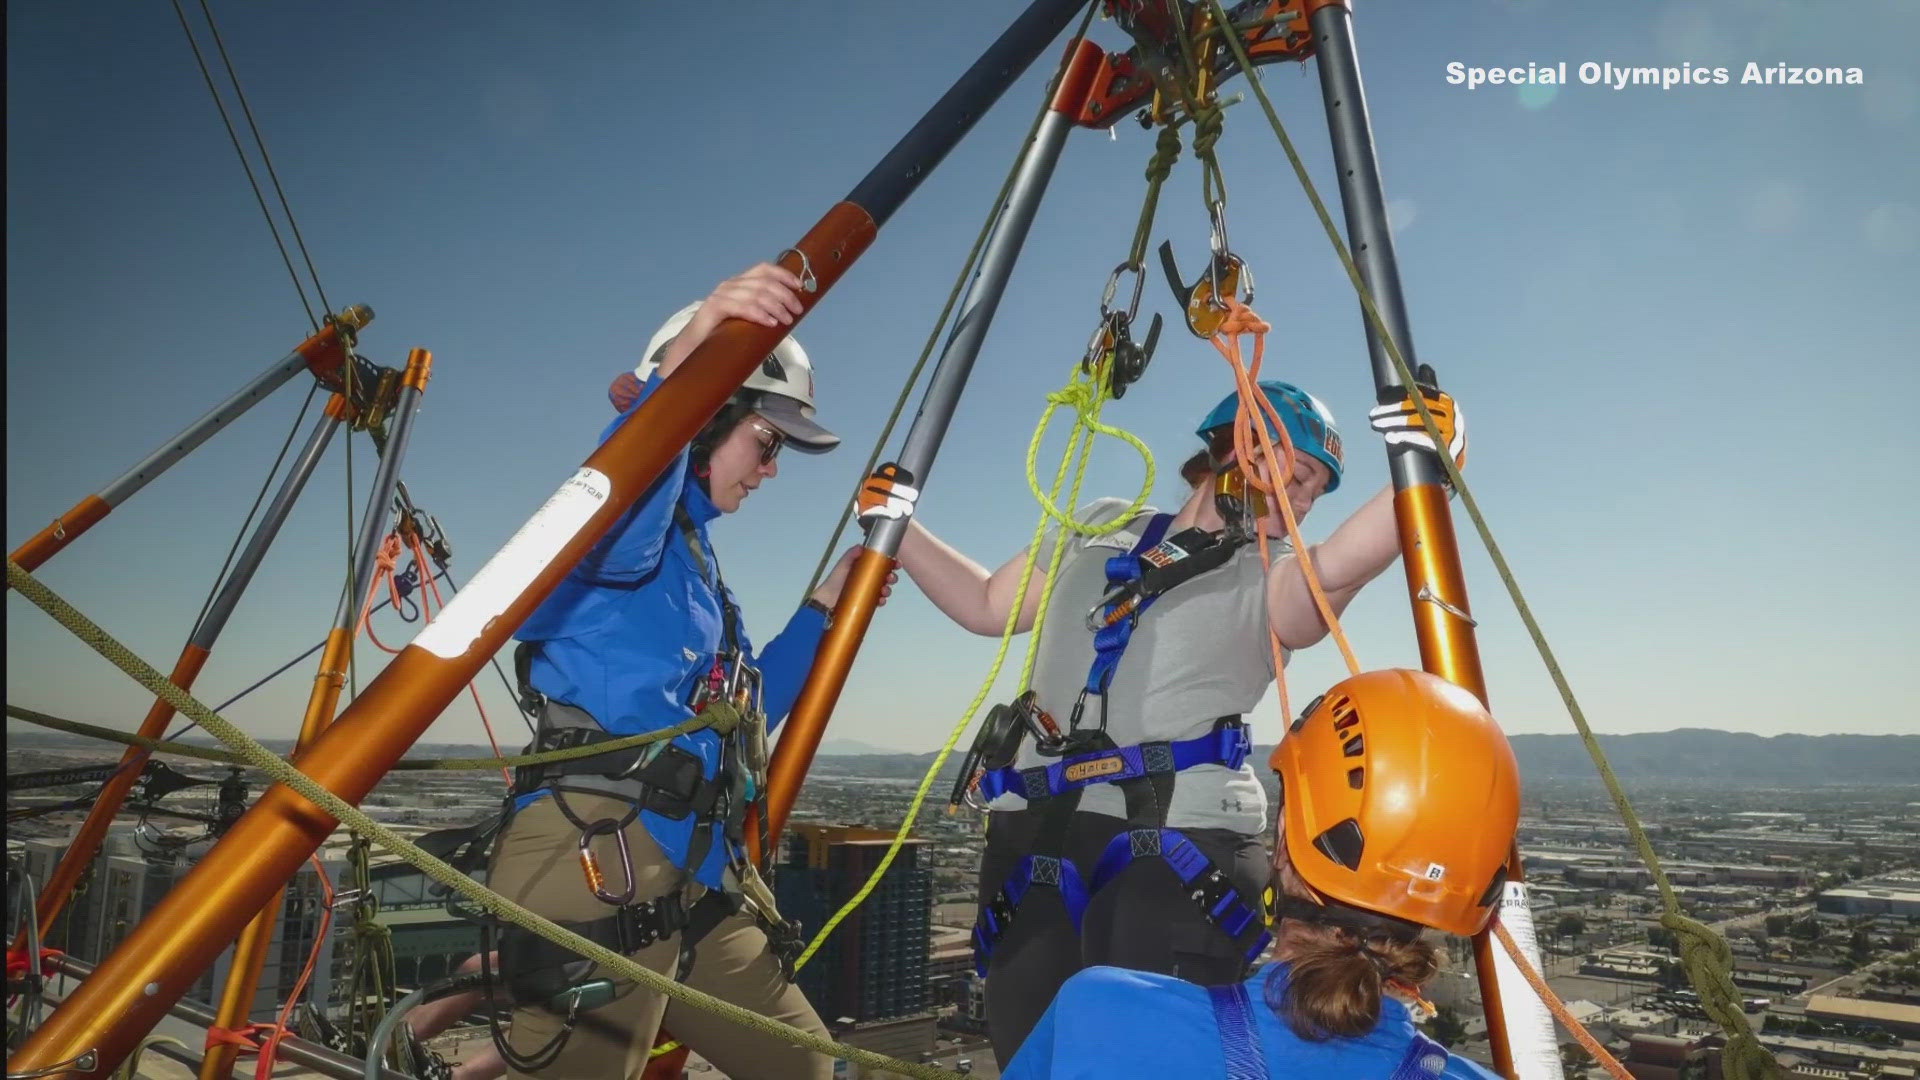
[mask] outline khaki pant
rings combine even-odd
[[[582,1012],[556,1061],[538,1073],[539,1080],[640,1080],[662,1018],[667,1030],[734,1080],[829,1078],[834,1060],[707,1012],[677,1003],[626,980],[616,980],[617,998],[601,1008]],[[579,832],[548,796],[515,813],[497,843],[488,885],[509,899],[557,922],[585,922],[607,917],[614,909],[591,895],[578,860]],[[686,985],[778,1021],[825,1036],[825,1027],[799,989],[785,980],[762,932],[747,913],[735,913],[698,943]],[[683,878],[637,820],[619,833],[597,836],[592,845],[610,891],[621,889],[624,879],[617,843],[623,839],[633,864],[638,900],[654,899],[675,889]],[[564,1026],[564,1018],[539,1007],[515,1008],[508,1043],[517,1055],[531,1056],[550,1042]],[[628,805],[610,797],[566,794],[567,807],[583,822],[625,818]],[[642,966],[672,976],[679,962],[681,937],[677,934],[629,955]],[[686,902],[696,899],[702,887],[694,884]]]

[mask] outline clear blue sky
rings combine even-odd
[[[1365,3],[1360,45],[1420,358],[1436,365],[1472,420],[1470,479],[1597,728],[1615,732],[1710,726],[1763,733],[1920,731],[1911,669],[1916,650],[1914,379],[1920,368],[1919,8],[1902,1],[1691,0],[1612,7],[1559,0]],[[222,26],[332,301],[376,308],[363,350],[387,365],[424,345],[437,360],[404,476],[452,535],[463,582],[580,462],[609,413],[603,390],[669,312],[793,240],[860,177],[1022,6],[1015,0],[913,5],[835,0],[798,10],[790,4],[219,4]],[[15,545],[285,353],[306,324],[168,5],[8,4],[8,546]],[[800,334],[818,364],[823,416],[849,444],[829,459],[797,457],[716,534],[724,565],[762,638],[784,621],[1038,101],[1052,49],[903,210]],[[1020,473],[1031,425],[1092,329],[1100,287],[1130,238],[1152,138],[1132,124],[1074,136],[921,508],[930,527],[990,566],[1025,542],[1036,512]],[[303,393],[297,383],[269,400],[48,565],[47,580],[163,670],[169,666]],[[1235,244],[1257,270],[1272,372],[1308,386],[1336,410],[1351,446],[1349,479],[1306,522],[1320,538],[1385,480],[1384,456],[1363,423],[1371,391],[1356,303],[1254,103],[1232,109],[1223,143]],[[992,655],[905,587],[876,623],[830,735],[920,750],[943,738]],[[334,605],[345,540],[344,464],[339,444],[216,651],[199,689],[216,702],[322,637]],[[132,726],[147,699],[23,600],[8,598],[8,700],[80,719]],[[1194,420],[1230,385],[1212,348],[1182,333],[1167,337],[1144,384],[1108,413],[1159,451],[1165,505]],[[1467,568],[1496,712],[1514,732],[1567,731],[1568,722],[1485,557],[1470,538]],[[1733,86],[1465,90],[1444,81],[1451,62],[1729,65]],[[1398,569],[1354,604],[1348,626],[1368,666],[1417,663]],[[1321,185],[1333,186],[1317,82],[1310,70],[1271,68],[1265,79]],[[1168,187],[1157,233],[1192,260],[1206,237],[1190,158]],[[230,711],[268,736],[294,731],[311,663]],[[1861,87],[1739,86],[1746,61],[1863,67]],[[1117,444],[1101,448],[1088,493],[1131,492],[1140,466]],[[1330,645],[1298,657],[1289,678],[1308,697],[1343,672]],[[472,742],[480,726],[468,702],[452,705],[430,738]],[[352,465],[362,491],[374,462],[362,438]],[[487,684],[497,723],[515,726],[497,683]],[[361,648],[363,684],[384,655]]]

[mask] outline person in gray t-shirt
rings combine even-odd
[[[989,1036],[1001,1061],[1009,1060],[1062,983],[1083,966],[1108,964],[1220,985],[1240,980],[1258,948],[1271,863],[1260,839],[1269,819],[1264,793],[1243,754],[1192,749],[1226,745],[1275,678],[1273,657],[1312,645],[1329,633],[1275,506],[1228,521],[1216,489],[1240,467],[1232,444],[1238,394],[1227,396],[1195,429],[1206,445],[1181,467],[1192,493],[1171,516],[1144,507],[1112,533],[1070,537],[1057,570],[1030,690],[1038,708],[1074,734],[1065,749],[1024,742],[1011,766],[980,785],[991,797],[987,849],[982,861],[976,947],[987,946]],[[991,572],[939,541],[914,520],[900,552],[916,564],[915,581],[942,612],[973,633],[998,637],[1005,627],[1027,562],[1035,567],[1015,629],[1031,630],[1054,551],[1052,539]],[[1109,593],[1108,558],[1157,551],[1150,533],[1182,539],[1178,549],[1226,541],[1224,561],[1162,593],[1139,615],[1102,693],[1087,693],[1097,649],[1087,619]],[[1336,615],[1401,553],[1389,485],[1310,550],[1323,593]],[[1342,480],[1342,447],[1332,416],[1318,400],[1285,382],[1261,382],[1296,451],[1283,491],[1297,521]],[[1374,409],[1373,426],[1395,441],[1425,441],[1410,403]],[[1426,398],[1456,459],[1464,454],[1464,430],[1447,395],[1429,392]],[[1184,838],[1209,866],[1124,856],[1149,853],[1155,829],[1170,847]],[[1079,521],[1109,526],[1127,510],[1125,500],[1099,499],[1078,510]],[[1265,569],[1252,531],[1267,535],[1273,564]],[[1111,879],[1091,890],[1105,855]],[[1241,906],[1219,903],[1228,884]],[[1198,888],[1200,875],[1212,871],[1210,893]]]

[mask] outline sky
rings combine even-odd
[[[1868,0],[1835,9],[1798,0],[1655,0],[1622,8],[1561,0],[1362,3],[1355,30],[1418,358],[1435,366],[1470,422],[1469,482],[1593,725],[1605,733],[1712,727],[1759,733],[1920,733],[1913,558],[1920,455],[1902,409],[1920,372],[1920,6]],[[877,0],[728,4],[285,3],[214,7],[329,301],[375,308],[361,351],[391,367],[422,346],[436,361],[402,473],[416,500],[446,527],[464,583],[585,457],[610,413],[604,390],[669,313],[794,240],[860,179],[1023,6],[1015,0],[905,6]],[[10,547],[113,478],[282,356],[308,325],[171,7],[37,2],[7,5],[7,531]],[[817,365],[820,418],[847,440],[834,456],[782,458],[780,475],[714,531],[723,568],[761,641],[788,617],[1030,121],[1060,48],[1052,47],[950,156],[798,332]],[[984,565],[998,565],[1027,541],[1038,511],[1021,473],[1034,421],[1078,359],[1137,216],[1152,136],[1132,122],[1073,134],[920,505],[921,521]],[[43,567],[42,578],[161,670],[169,668],[307,391],[297,380],[234,424]],[[1358,304],[1251,95],[1220,142],[1233,244],[1256,272],[1270,374],[1303,384],[1332,406],[1347,438],[1347,479],[1304,523],[1319,540],[1386,481],[1385,454],[1364,424],[1372,393]],[[201,699],[218,703],[323,638],[375,457],[359,436],[348,459],[338,439],[198,680]],[[955,629],[905,582],[876,620],[828,736],[917,752],[940,744],[985,676],[996,643]],[[131,729],[150,699],[29,603],[7,598],[7,700],[58,715]],[[1142,384],[1106,414],[1155,449],[1160,506],[1176,506],[1193,424],[1232,384],[1212,347],[1171,327]],[[1465,566],[1493,708],[1511,733],[1572,730],[1543,665],[1463,515]],[[1365,667],[1418,666],[1404,583],[1396,567],[1358,598],[1344,622]],[[1327,199],[1337,198],[1317,76],[1291,64],[1264,69],[1263,81]],[[260,736],[292,735],[313,675],[310,660],[226,712]],[[1207,242],[1196,168],[1188,155],[1168,185],[1155,231],[1191,263]],[[1577,81],[1582,64],[1729,66],[1729,85],[1611,88]],[[1446,67],[1562,63],[1576,75],[1568,87],[1448,85]],[[1858,86],[1740,85],[1746,62],[1861,68]],[[1143,474],[1133,451],[1109,441],[1097,451],[1086,494],[1133,494]],[[1286,674],[1298,705],[1346,673],[1330,643],[1298,655]],[[436,720],[429,742],[480,742],[481,720],[465,698]],[[481,694],[506,743],[525,733],[491,674]],[[355,683],[372,678],[387,654],[361,644]],[[1272,694],[1253,719],[1263,741],[1280,731]],[[385,614],[375,630],[394,646],[418,630]],[[1171,313],[1171,295],[1156,274],[1143,307]],[[1097,21],[1095,40],[1119,50],[1121,31]]]

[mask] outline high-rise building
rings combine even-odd
[[[842,922],[797,978],[800,986],[827,1024],[862,1023],[929,1013],[933,1006],[928,984],[932,875],[920,857],[928,841],[908,840],[871,895]],[[783,917],[798,920],[810,937],[862,887],[879,864],[892,840],[892,833],[857,826],[804,824],[791,828],[784,862],[777,868],[776,893]]]

